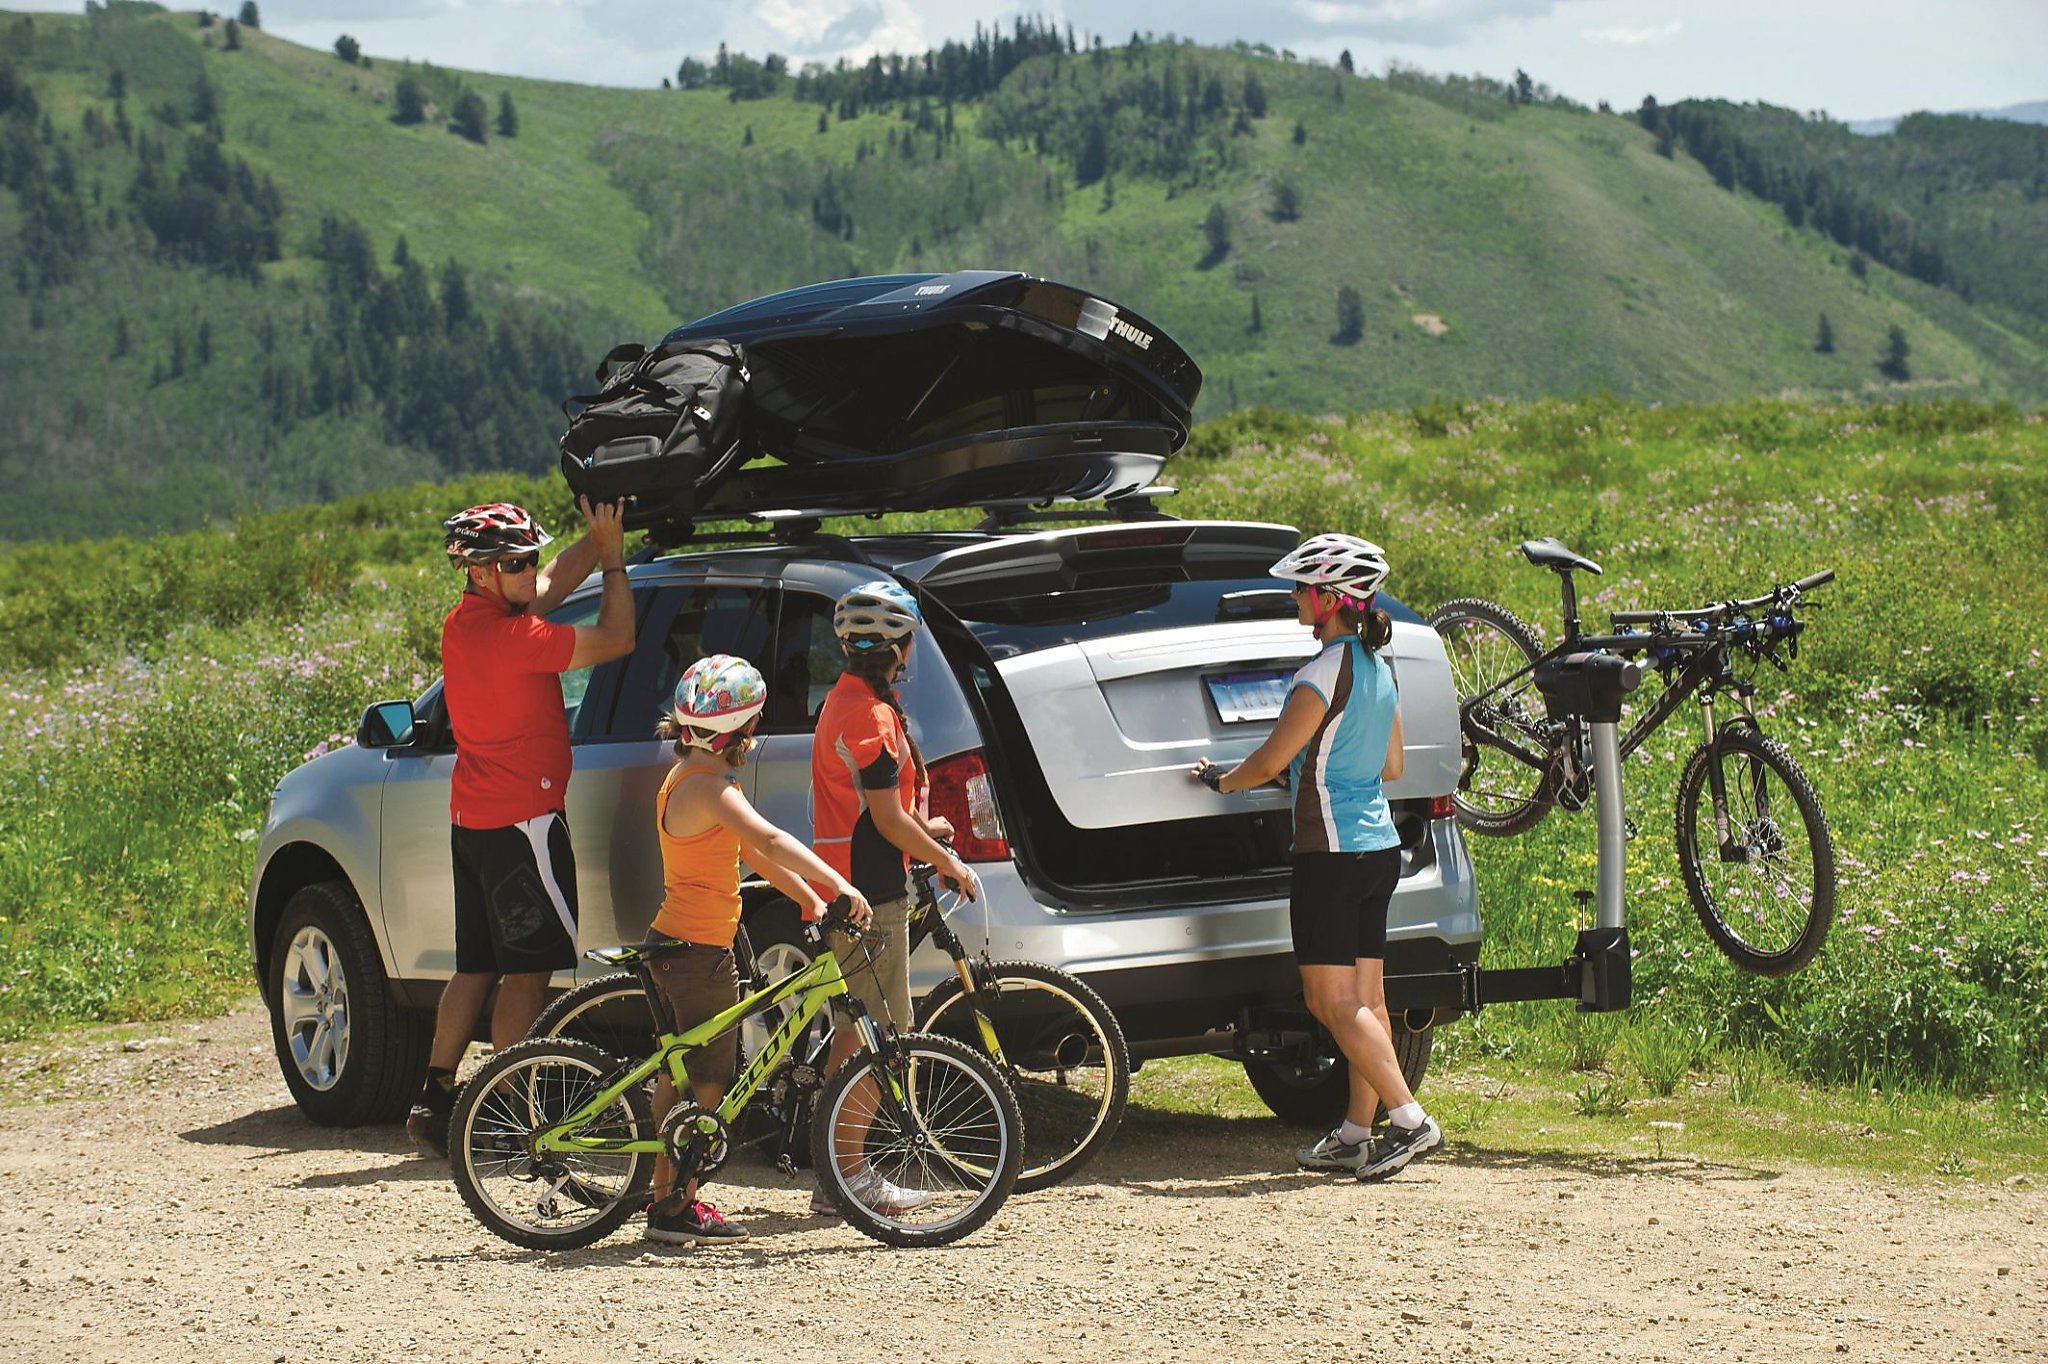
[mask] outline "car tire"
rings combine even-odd
[[[328,881],[305,885],[291,896],[272,941],[264,992],[271,1018],[274,1049],[285,1081],[298,1106],[312,1122],[325,1126],[352,1126],[401,1120],[423,1083],[431,1037],[431,1019],[397,1007],[361,905],[346,882]]]
[[[1321,1132],[1329,1130],[1343,1121],[1349,1100],[1349,1071],[1333,1048],[1299,1061],[1265,1057],[1246,1058],[1243,1062],[1249,1082],[1277,1119],[1288,1125]],[[1397,1020],[1393,1032],[1394,1050],[1404,1078],[1411,1090],[1418,1089],[1425,1074],[1433,1043],[1433,1029],[1412,1032]]]

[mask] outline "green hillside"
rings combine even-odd
[[[0,15],[0,258],[14,263],[0,316],[0,539],[189,527],[248,511],[484,468],[549,469],[560,401],[607,346],[760,293],[821,278],[900,269],[1015,267],[1094,287],[1166,327],[1206,369],[1203,417],[1259,402],[1315,412],[1406,406],[1441,396],[1526,398],[1607,392],[1644,400],[1701,400],[1791,391],[1824,396],[1957,395],[2038,401],[2048,393],[2048,353],[2015,309],[1989,310],[1789,224],[1774,203],[1724,190],[1694,156],[1664,157],[1639,121],[1544,103],[1514,105],[1482,83],[1357,77],[1262,55],[1163,42],[1011,58],[956,97],[893,93],[886,73],[825,95],[811,78],[672,91],[600,89],[385,62],[365,67],[245,29],[230,51],[222,23],[118,2],[87,16]],[[487,126],[481,145],[449,129],[464,92],[516,108],[516,137]],[[1886,380],[1875,365],[1894,325],[1910,339],[1910,380]],[[425,99],[421,123],[393,121],[406,81]],[[1836,349],[1813,348],[1825,313]]]

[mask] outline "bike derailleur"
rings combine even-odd
[[[668,1155],[678,1168],[678,1180],[704,1178],[720,1169],[727,1161],[731,1152],[731,1135],[726,1123],[713,1112],[692,1100],[686,1100],[674,1106],[660,1122],[659,1132]]]

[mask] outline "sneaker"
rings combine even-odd
[[[1297,1150],[1296,1155],[1297,1163],[1300,1168],[1313,1171],[1356,1170],[1364,1157],[1364,1144],[1343,1142],[1337,1130],[1333,1129],[1314,1144]]]
[[[721,1243],[734,1244],[749,1239],[749,1231],[727,1218],[709,1203],[701,1200],[685,1203],[678,1200],[656,1207],[648,1216],[645,1231],[646,1240],[672,1244]]]
[[[1443,1145],[1442,1129],[1433,1118],[1426,1117],[1421,1125],[1412,1129],[1391,1125],[1384,1135],[1375,1136],[1364,1158],[1356,1168],[1356,1178],[1362,1182],[1375,1182],[1386,1178]]]
[[[448,1153],[449,1114],[437,1112],[426,1103],[417,1103],[410,1109],[406,1122],[406,1134],[412,1144],[429,1149],[444,1159]]]
[[[848,1178],[847,1183],[855,1198],[880,1216],[893,1217],[927,1206],[935,1199],[932,1193],[902,1188],[876,1174],[871,1167],[864,1167],[861,1171]],[[813,1214],[835,1216],[839,1215],[837,1207],[821,1184],[813,1193],[811,1207]]]

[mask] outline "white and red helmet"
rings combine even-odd
[[[538,551],[553,539],[525,509],[514,504],[501,502],[475,506],[462,511],[443,522],[446,551],[458,565],[485,563],[504,556]]]
[[[1360,606],[1369,605],[1379,585],[1387,578],[1390,569],[1383,550],[1377,545],[1352,535],[1328,533],[1311,537],[1269,568],[1269,574],[1340,594]]]
[[[767,694],[763,675],[745,659],[717,653],[694,662],[680,678],[674,692],[673,713],[685,744],[718,752],[731,745],[763,709]]]

